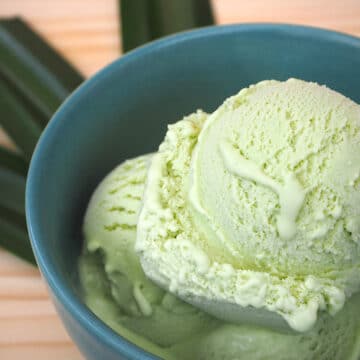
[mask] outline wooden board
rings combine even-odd
[[[19,360],[25,359],[48,360],[78,360],[83,358],[66,333],[49,299],[43,282],[37,270],[0,249],[0,359]],[[120,33],[117,18],[117,1],[111,0],[0,0],[0,16],[22,16],[28,21],[88,77],[120,55]],[[280,22],[313,25],[337,30],[360,36],[360,0],[346,0],[340,1],[328,0],[213,0],[217,23],[258,22]],[[11,142],[0,132],[0,142],[11,146]]]

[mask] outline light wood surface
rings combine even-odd
[[[78,360],[82,357],[66,333],[49,299],[43,282],[37,270],[12,256],[4,251],[0,250],[0,359],[7,360],[33,359],[38,360]],[[84,75],[89,76],[113,60],[120,55],[120,41],[116,0],[0,0],[0,16],[21,15],[28,21],[60,51],[82,71]],[[281,22],[311,25],[333,29],[360,36],[360,0],[291,0],[213,0],[217,23],[256,22]],[[0,142],[11,146],[11,142],[0,131]]]

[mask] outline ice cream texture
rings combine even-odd
[[[227,100],[215,112],[208,116],[200,112],[190,116],[169,127],[166,137],[151,161],[137,228],[136,250],[146,275],[161,287],[211,314],[228,321],[244,322],[284,329],[288,327],[300,332],[307,331],[315,325],[320,310],[335,315],[343,307],[345,300],[360,289],[360,106],[338,93],[320,85],[290,78],[287,82],[264,81],[243,90]]]
[[[103,180],[94,193],[89,204],[84,221],[84,233],[85,237],[84,250],[80,260],[80,277],[83,288],[85,302],[94,313],[117,332],[142,348],[166,360],[184,360],[193,359],[206,360],[219,359],[228,360],[241,359],[264,360],[268,359],[289,360],[329,359],[336,360],[357,360],[360,354],[360,295],[353,296],[335,316],[323,314],[313,329],[307,333],[295,335],[288,335],[250,325],[235,325],[218,320],[180,300],[148,280],[141,268],[139,259],[134,249],[138,214],[140,209],[149,161],[153,155],[146,155],[127,161],[116,168]],[[193,115],[196,119],[206,114]]]

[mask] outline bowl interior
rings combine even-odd
[[[168,124],[199,108],[212,112],[227,96],[235,93],[245,86],[266,79],[285,79],[295,77],[325,84],[360,103],[360,40],[339,34],[308,28],[279,25],[245,25],[213,28],[186,33],[151,44],[125,56],[108,67],[87,82],[68,99],[54,117],[42,137],[32,161],[27,190],[27,209],[28,221],[34,248],[42,271],[56,296],[62,297],[61,301],[80,302],[77,272],[77,261],[81,247],[81,227],[83,214],[92,191],[107,172],[125,159],[155,150],[165,133]]]

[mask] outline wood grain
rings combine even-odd
[[[119,56],[120,50],[118,17],[117,2],[113,0],[53,0],[49,1],[45,0],[2,0],[0,3],[0,16],[14,16],[21,15],[32,25],[87,76],[92,74]]]
[[[27,359],[46,360],[79,360],[83,358],[66,333],[48,297],[46,289],[38,270],[0,249],[0,359],[13,360]],[[88,77],[120,55],[120,42],[116,0],[0,0],[0,16],[22,16],[57,49],[61,52]],[[213,0],[217,22],[223,24],[243,22],[277,22],[303,24],[328,28],[360,36],[360,0],[332,0],[240,0]],[[0,130],[0,143],[11,146],[11,142]]]
[[[270,0],[249,0],[245,1],[233,0],[217,0],[212,2],[220,23],[259,22],[276,22],[308,25],[326,28],[344,32],[355,35],[360,36],[360,0],[346,0],[342,1],[326,0]]]

